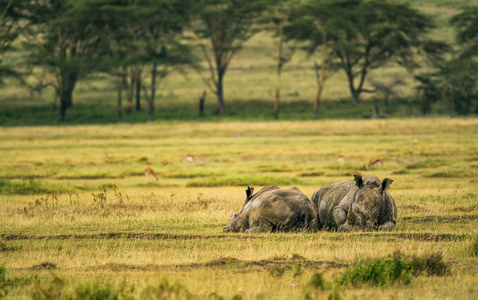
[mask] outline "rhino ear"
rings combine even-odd
[[[363,186],[363,180],[361,175],[354,175],[354,180],[356,184],[356,185],[358,188],[362,188]]]
[[[382,193],[387,190],[388,190],[393,181],[394,180],[388,179],[390,178],[385,178],[382,182],[381,187],[381,191]]]
[[[229,219],[232,219],[233,218],[235,214],[233,209],[232,209],[229,215]]]

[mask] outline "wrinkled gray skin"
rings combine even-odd
[[[388,231],[394,229],[397,218],[397,210],[396,205],[388,190],[389,187],[393,180],[386,178],[381,182],[376,176],[370,175],[363,178],[359,175],[354,175],[354,180],[338,182],[316,190],[313,194],[311,200],[318,207],[319,225],[319,229],[324,229],[344,231],[372,229]]]
[[[280,189],[277,185],[265,187],[256,194],[252,195],[253,188],[246,189],[247,198],[241,210],[235,214],[233,209],[229,216],[229,220],[227,226],[222,230],[225,232],[236,232],[243,231],[251,233],[254,232],[296,231],[306,230],[309,231],[316,231],[318,223],[317,220],[317,210],[314,204],[297,188]]]

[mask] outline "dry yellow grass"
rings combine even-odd
[[[329,283],[354,261],[369,258],[379,258],[398,252],[418,256],[441,251],[445,261],[451,265],[453,277],[420,276],[408,286],[396,285],[382,289],[366,286],[359,288],[347,287],[339,292],[347,297],[386,298],[474,298],[478,292],[474,284],[478,261],[469,251],[478,218],[476,178],[477,173],[478,123],[477,119],[410,119],[399,120],[244,123],[159,124],[139,125],[4,128],[0,129],[0,189],[0,231],[3,241],[0,262],[7,268],[6,278],[14,283],[5,287],[8,298],[29,298],[39,286],[49,286],[52,272],[65,280],[62,295],[72,294],[79,284],[93,280],[112,283],[116,288],[123,281],[137,287],[132,296],[137,297],[149,286],[157,285],[161,277],[181,283],[197,298],[210,298],[212,293],[230,299],[237,294],[244,298],[299,299],[304,297],[311,274],[322,271]],[[399,218],[395,231],[384,234],[374,232],[352,233],[320,232],[312,234],[283,233],[251,235],[221,233],[230,209],[240,209],[247,184],[260,188],[259,182],[290,182],[280,186],[297,186],[309,197],[316,188],[340,180],[351,179],[354,173],[375,174],[380,178],[393,178],[391,192],[398,205]],[[378,156],[385,158],[384,169],[360,170],[369,159]],[[159,178],[159,182],[147,180],[143,172],[145,166],[153,167]],[[318,297],[324,299],[335,290],[318,291]],[[338,154],[346,156],[343,164],[335,162]],[[106,202],[101,202],[100,195],[106,190]],[[186,155],[194,155],[195,161],[187,162]],[[43,188],[50,192],[35,193],[35,189]],[[160,164],[164,161],[171,162],[166,167]]]

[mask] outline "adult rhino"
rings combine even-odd
[[[388,191],[389,187],[393,180],[386,178],[381,182],[376,176],[370,175],[363,178],[359,175],[354,175],[354,180],[346,181],[341,181],[328,186],[317,189],[313,194],[311,200],[318,207],[319,229],[323,228],[327,229],[343,231],[371,229],[384,230],[392,230],[395,226],[397,218],[397,209],[394,200]]]
[[[318,223],[317,218],[317,210],[314,204],[310,201],[308,197],[295,187],[291,188],[281,189],[277,186],[273,185],[262,188],[259,192],[253,195],[253,188],[249,187],[246,191],[247,198],[241,210],[235,214],[233,209],[230,213],[227,226],[222,230],[225,232],[237,232],[241,231],[250,232],[300,231],[303,230],[312,231],[316,231]]]

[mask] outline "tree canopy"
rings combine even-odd
[[[447,43],[431,40],[426,34],[436,26],[431,17],[413,8],[407,3],[398,3],[385,0],[351,0],[327,1],[312,1],[306,2],[297,15],[297,20],[291,33],[297,35],[291,37],[306,41],[311,52],[324,45],[323,37],[326,33],[328,46],[332,49],[336,58],[335,66],[344,71],[347,77],[349,90],[354,103],[359,103],[361,92],[372,92],[364,87],[365,80],[370,71],[382,67],[387,64],[394,62],[408,69],[412,69],[417,66],[417,59],[418,53],[423,53],[429,59],[435,60],[440,59],[442,54],[448,50]]]

